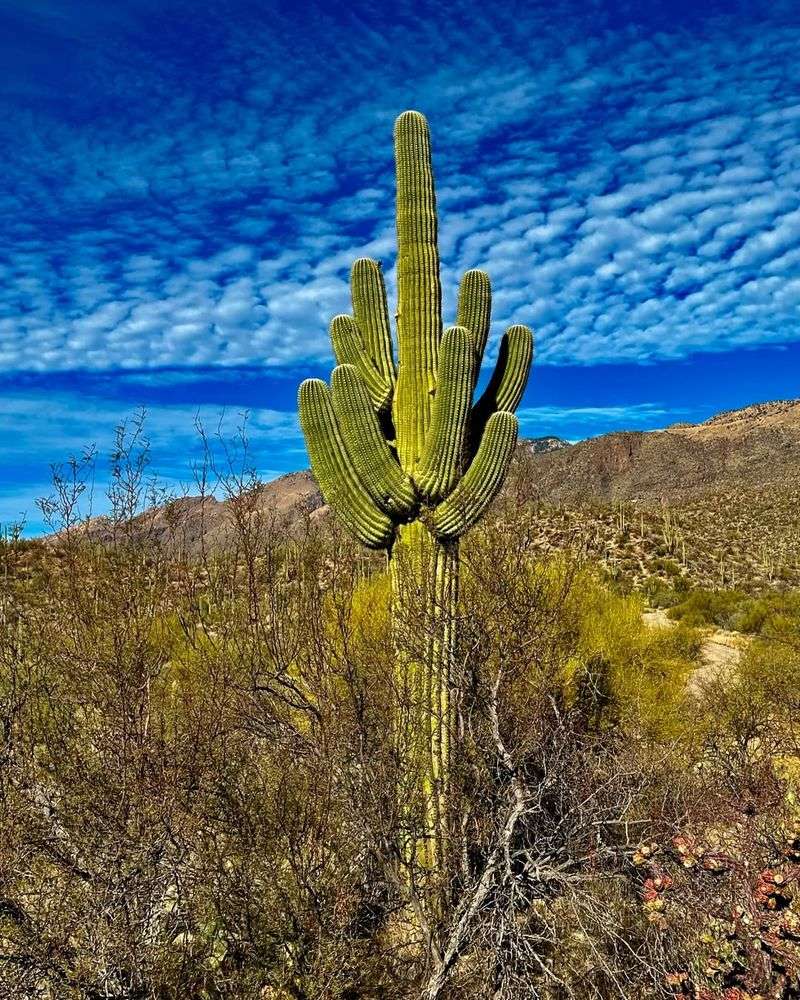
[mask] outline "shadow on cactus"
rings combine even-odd
[[[435,197],[428,124],[422,115],[411,110],[399,116],[395,128],[398,257],[397,358],[396,362],[381,264],[365,258],[354,262],[351,274],[353,316],[335,316],[329,329],[337,364],[329,385],[318,379],[305,380],[299,390],[299,412],[313,471],[328,504],[357,539],[370,548],[388,550],[392,577],[392,617],[397,656],[395,740],[401,763],[400,801],[404,804],[403,857],[440,870],[451,852],[455,827],[449,780],[458,687],[455,665],[459,538],[480,519],[501,488],[516,445],[518,425],[514,412],[522,397],[531,367],[534,337],[527,326],[510,326],[502,340],[495,369],[481,397],[473,400],[490,328],[491,290],[488,276],[480,270],[467,271],[460,285],[456,324],[443,330]]]

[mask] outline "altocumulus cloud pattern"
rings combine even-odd
[[[549,367],[661,362],[795,341],[800,303],[800,26],[795,4],[705,5],[701,14],[674,4],[356,3],[349,5],[107,3],[13,0],[3,6],[2,144],[6,154],[0,189],[0,368],[15,399],[4,408],[12,433],[21,412],[33,447],[36,401],[47,393],[68,410],[79,382],[82,399],[102,398],[98,418],[117,400],[133,401],[130,379],[110,384],[119,373],[205,372],[222,369],[259,373],[268,412],[290,411],[296,371],[329,367],[327,319],[348,307],[347,270],[353,257],[382,258],[391,287],[394,259],[390,123],[408,105],[424,110],[432,124],[439,189],[445,308],[452,314],[457,276],[470,266],[489,269],[495,289],[495,328],[524,321],[537,330],[537,365]],[[666,392],[623,405],[562,400],[564,414],[581,433],[607,428],[603,421],[657,423],[677,411]],[[264,420],[281,431],[295,467],[303,463],[293,416]],[[558,432],[559,407],[530,405],[531,428]],[[272,443],[270,468],[291,467]],[[208,404],[200,390],[188,403]]]

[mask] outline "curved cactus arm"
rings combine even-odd
[[[515,325],[509,328],[502,339],[494,372],[484,392],[473,408],[472,433],[476,440],[491,413],[498,411],[514,412],[523,396],[529,376],[533,355],[533,333],[527,326]]]
[[[393,388],[395,380],[395,367],[393,357],[392,342],[385,285],[380,263],[367,258],[362,258],[355,261],[351,270],[351,294],[355,321],[363,337],[364,346],[380,374]]]
[[[477,382],[481,362],[488,338],[491,318],[491,286],[488,274],[480,270],[470,270],[464,274],[459,289],[456,325],[466,328],[471,332],[475,342],[475,347],[478,361],[475,377]]]
[[[365,384],[357,369],[350,365],[341,365],[334,369],[332,377],[332,404],[344,444],[360,482],[377,506],[385,513],[398,520],[406,517],[416,505],[416,496],[411,482],[401,469],[383,435]]]
[[[349,364],[357,368],[367,387],[373,406],[377,412],[386,412],[391,402],[392,394],[392,382],[381,374],[366,349],[359,326],[350,315],[338,315],[333,318],[330,325],[330,337],[338,365]]]
[[[430,420],[437,373],[439,343],[442,335],[440,283],[436,209],[429,129],[424,116],[414,111],[406,111],[398,117],[395,128],[397,191],[398,374],[393,413],[399,459],[405,471],[410,474],[421,457]]]
[[[498,412],[492,415],[487,422],[479,448],[469,468],[451,495],[434,510],[433,531],[443,541],[455,540],[476,523],[497,495],[503,483],[516,445],[518,433],[518,421],[512,413]]]
[[[313,472],[325,499],[356,538],[369,548],[383,548],[388,546],[393,536],[393,522],[377,508],[368,493],[361,484],[345,447],[337,422],[328,385],[319,379],[308,379],[301,384],[298,397],[300,422],[305,437]]]
[[[462,460],[471,404],[476,358],[472,333],[463,327],[451,327],[446,332],[441,341],[437,389],[431,422],[423,454],[413,478],[422,495],[430,502],[437,503],[452,491],[461,473]]]

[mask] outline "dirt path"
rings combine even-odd
[[[751,637],[736,632],[719,629],[714,629],[705,634],[702,640],[699,665],[692,675],[689,683],[692,688],[699,688],[704,682],[720,677],[729,676],[738,666]],[[675,626],[675,622],[669,619],[664,609],[644,611],[642,618],[645,624],[654,628],[666,628]]]

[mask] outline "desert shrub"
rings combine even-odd
[[[365,830],[380,845],[392,784],[380,679],[386,676],[387,655],[335,610],[351,607],[363,573],[350,548],[310,538],[289,547],[276,526],[262,522],[228,552],[199,567],[181,566],[143,538],[98,546],[71,539],[42,564],[41,576],[3,594],[5,615],[1,638],[4,712],[13,740],[3,791],[2,847],[0,931],[4,958],[0,979],[13,995],[179,997],[280,995],[302,983],[305,996],[341,996],[368,975],[378,982],[384,973],[371,967],[378,946],[366,933],[372,908],[387,896],[381,878],[365,887]],[[382,779],[367,784],[366,760]]]
[[[800,710],[800,649],[791,640],[758,639],[750,645],[735,676],[709,681],[698,693],[693,713],[695,774],[693,802],[678,833],[643,844],[632,860],[643,876],[642,902],[668,949],[673,967],[666,978],[677,996],[714,998],[795,997],[800,989],[800,779]]]
[[[702,627],[714,625],[750,634],[764,634],[775,628],[781,629],[787,624],[800,621],[800,597],[793,591],[783,592],[767,591],[754,596],[737,591],[712,591],[696,589],[670,606],[669,617],[675,620]]]
[[[761,632],[771,613],[769,601],[762,599],[753,599],[743,603],[732,618],[732,627],[738,631],[750,634],[757,634]]]
[[[795,590],[783,592],[773,592],[762,595],[757,603],[764,608],[763,619],[760,624],[759,632],[765,635],[773,634],[784,641],[793,642],[800,631],[800,591]]]
[[[680,578],[682,573],[680,565],[673,559],[662,557],[654,560],[654,568],[663,573],[670,578]]]
[[[583,684],[602,688],[605,702],[602,724],[642,727],[653,735],[665,736],[678,734],[682,726],[687,674],[692,669],[697,651],[697,639],[689,628],[670,630],[649,629],[642,622],[643,603],[638,595],[621,597],[600,586],[587,573],[576,588],[576,604],[579,609],[579,638],[571,665],[574,677],[583,677]]]
[[[693,591],[683,600],[668,611],[669,618],[694,626],[716,625],[723,628],[732,628],[741,607],[748,600],[746,595],[736,591],[711,591],[699,589]]]
[[[670,608],[680,603],[685,599],[686,589],[686,582],[683,577],[672,581],[668,585],[659,576],[649,576],[641,588],[648,605],[654,608]]]
[[[730,982],[767,993],[789,974],[745,951],[746,969],[725,965],[739,942],[720,923],[732,906],[761,907],[758,884],[741,873],[770,871],[791,814],[798,717],[796,618],[792,602],[772,608],[735,682],[691,696],[685,683],[697,657],[698,634],[683,621],[668,631],[644,628],[641,596],[616,592],[597,568],[568,554],[541,556],[535,519],[509,503],[465,541],[457,688],[458,752],[452,760],[457,844],[435,918],[422,924],[414,905],[430,874],[397,849],[405,818],[396,793],[403,781],[393,736],[395,691],[387,577],[380,558],[364,558],[336,527],[311,525],[291,532],[260,503],[257,482],[230,483],[226,545],[190,558],[150,532],[148,516],[131,496],[98,537],[74,521],[54,541],[0,549],[0,694],[2,705],[0,844],[0,994],[83,1000],[99,997],[351,1000],[429,996],[483,1000],[693,996],[721,999]],[[722,873],[713,868],[719,840],[732,860]],[[453,957],[434,993],[431,970]]]

